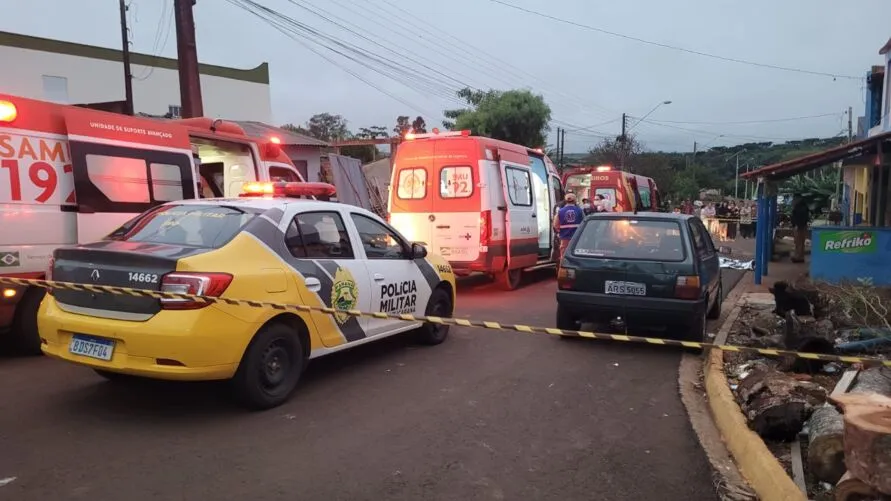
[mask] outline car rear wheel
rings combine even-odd
[[[299,334],[291,327],[284,324],[275,323],[263,327],[253,339],[245,352],[232,382],[235,395],[239,402],[251,409],[262,410],[279,406],[288,399],[298,383],[306,362]]]
[[[723,294],[723,282],[719,280],[719,286],[717,292],[717,296],[713,304],[708,313],[707,318],[712,320],[720,318],[722,310],[724,292]]]
[[[520,285],[522,277],[522,269],[513,269],[511,270],[505,270],[496,274],[495,279],[496,284],[502,289],[508,291],[516,290]]]
[[[426,316],[433,316],[445,318],[451,317],[453,313],[453,308],[451,296],[444,288],[437,288],[432,293],[425,311]],[[450,326],[441,324],[425,323],[414,332],[419,343],[427,345],[438,345],[445,341],[449,334]]]
[[[707,335],[707,316],[704,309],[701,314],[699,313],[696,320],[689,326],[686,334],[683,340],[697,342],[705,342]],[[700,351],[700,349],[694,349],[694,351]]]
[[[556,314],[556,328],[563,330],[569,330],[574,331],[580,329],[579,321],[566,310],[567,309],[558,304]],[[561,336],[561,338],[572,337],[572,336]]]

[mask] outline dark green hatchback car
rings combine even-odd
[[[557,309],[557,328],[576,330],[582,322],[617,326],[623,329],[652,328],[664,329],[666,338],[701,341],[705,338],[707,318],[716,318],[720,315],[723,291],[719,263],[719,252],[699,217],[677,214],[653,213],[597,213],[586,218],[576,232],[563,257],[558,274]]]

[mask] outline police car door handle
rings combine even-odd
[[[318,292],[321,288],[321,283],[319,279],[313,277],[309,277],[305,279],[305,287],[312,292]]]
[[[383,275],[379,274],[374,274],[373,277],[374,281],[384,281],[385,279],[385,277]]]

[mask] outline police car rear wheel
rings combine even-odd
[[[451,296],[444,288],[437,288],[432,293],[425,311],[426,316],[433,316],[447,318],[451,317],[453,313],[453,308]],[[420,343],[428,345],[437,345],[445,341],[448,335],[450,329],[450,325],[445,325],[429,323],[424,323],[416,332],[417,339]]]
[[[291,327],[283,324],[271,324],[261,329],[251,342],[243,357],[232,383],[238,400],[247,407],[260,410],[275,407],[285,402],[296,387],[305,364],[305,360],[299,336]]]

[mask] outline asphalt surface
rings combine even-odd
[[[247,413],[229,403],[225,385],[156,383],[122,386],[104,381],[89,370],[42,358],[0,359],[0,500],[289,500],[633,500],[716,500],[711,470],[691,428],[677,391],[679,353],[676,349],[454,327],[446,344],[419,348],[402,336],[314,361],[289,404],[264,413]],[[531,277],[520,291],[502,292],[472,279],[461,283],[456,316],[548,326],[555,321],[553,270]],[[725,270],[725,292],[743,273]]]

